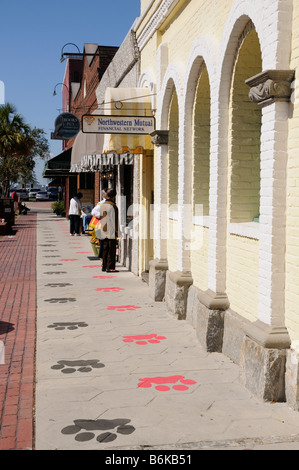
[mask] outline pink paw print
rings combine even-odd
[[[160,343],[160,341],[164,340],[167,338],[163,336],[157,336],[157,334],[151,334],[149,335],[143,335],[127,336],[123,336],[123,342],[130,343],[134,342],[135,340],[135,344],[142,345],[146,345],[149,343],[153,344]]]
[[[156,377],[152,378],[148,377],[139,379],[141,381],[138,385],[139,388],[151,388],[154,384],[156,390],[161,391],[170,391],[170,386],[163,384],[173,384],[172,388],[177,391],[185,391],[189,389],[188,385],[193,385],[197,383],[196,381],[187,379],[183,376],[179,375],[173,375],[175,376],[163,377]]]
[[[96,291],[111,292],[118,292],[125,289],[118,287],[106,287],[104,288],[97,288]]]
[[[93,278],[105,279],[109,279],[116,278],[116,276],[93,276]]]
[[[76,261],[79,259],[62,259],[59,261]]]
[[[90,265],[86,266],[83,266],[83,268],[99,268],[102,266],[100,265]]]
[[[106,309],[109,310],[123,311],[127,311],[129,310],[133,311],[137,309],[142,308],[134,305],[125,305],[123,306],[110,306]]]

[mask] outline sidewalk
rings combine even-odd
[[[295,447],[299,449],[299,415],[284,404],[266,404],[252,397],[240,384],[238,367],[222,354],[208,354],[200,348],[194,330],[189,323],[172,319],[166,312],[165,304],[153,302],[149,297],[147,285],[124,268],[111,277],[101,272],[99,260],[94,259],[88,236],[70,237],[67,220],[41,214],[38,219],[37,289],[38,293],[36,416],[36,449],[124,449],[161,448],[165,449],[236,448]]]
[[[26,216],[18,216],[14,235],[0,237],[0,336],[1,346],[4,345],[4,364],[0,364],[0,450],[23,450],[32,448],[33,430],[34,386],[35,321],[36,313],[36,214],[30,213]]]
[[[33,448],[37,450],[162,450],[269,449],[299,450],[299,414],[289,409],[286,404],[262,403],[240,385],[238,367],[222,354],[209,354],[201,349],[192,326],[188,322],[174,320],[166,313],[165,304],[152,302],[148,294],[148,286],[125,268],[119,267],[120,272],[113,275],[102,273],[99,260],[95,259],[87,236],[70,237],[68,221],[49,212],[37,213],[37,324],[35,402],[34,414],[35,432]],[[3,252],[2,244],[17,243],[20,257],[22,240],[34,245],[34,213],[19,220],[23,233],[0,242],[1,256],[15,258],[14,250]],[[29,443],[18,439],[18,429],[25,424],[13,409],[10,415],[18,419],[18,427],[10,430],[9,437],[7,421],[2,421],[0,449],[15,448],[30,448]],[[6,310],[1,318],[18,326],[0,339],[6,338],[6,350],[15,337],[25,312],[22,307],[12,320]],[[9,354],[10,365],[0,365],[1,380],[20,383]],[[34,354],[32,329],[29,322],[26,338],[30,338],[29,349]],[[1,291],[16,284],[11,274]],[[27,387],[32,378],[27,367],[27,376],[22,377]],[[2,401],[9,398],[7,387],[0,395]],[[33,322],[34,310],[27,309]],[[31,273],[30,285],[35,282]]]

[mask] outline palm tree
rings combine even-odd
[[[26,123],[21,115],[17,113],[15,107],[8,103],[0,107],[0,182],[2,185],[4,198],[9,196],[9,189],[12,182],[16,182],[20,174],[27,174],[33,171],[34,165],[33,157],[38,155],[43,158],[48,155],[48,145],[44,136],[44,131],[36,128],[33,129]]]

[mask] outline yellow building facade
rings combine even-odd
[[[139,237],[139,270],[149,268],[149,294],[157,301],[165,300],[170,314],[179,319],[186,319],[192,323],[203,346],[209,351],[223,352],[240,365],[241,379],[248,388],[266,400],[286,401],[298,409],[299,315],[299,160],[298,147],[299,99],[296,72],[299,61],[299,1],[292,0],[141,0],[141,14],[133,26],[140,54],[140,70],[139,87],[149,91],[157,128],[151,139],[155,147],[152,163],[144,158],[139,184],[141,199],[146,196],[146,206],[152,201],[152,214],[142,216],[140,231],[145,233],[142,223],[151,223],[152,240],[144,245],[144,236]]]

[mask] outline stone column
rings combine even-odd
[[[157,161],[156,170],[157,190],[155,200],[155,214],[156,230],[155,234],[156,240],[156,259],[150,261],[149,278],[149,292],[151,297],[156,301],[163,301],[165,296],[166,278],[166,274],[168,269],[167,252],[167,216],[166,212],[167,204],[167,180],[166,182],[167,168],[168,140],[168,131],[159,130],[152,133],[152,142],[157,148]]]
[[[248,326],[246,330],[241,353],[241,375],[243,383],[255,394],[268,401],[285,401],[285,373],[286,351],[290,346],[290,338],[285,325],[285,313],[284,309],[285,295],[285,250],[286,228],[286,194],[287,170],[289,101],[291,94],[291,83],[294,77],[294,71],[285,70],[267,70],[247,80],[246,83],[251,87],[249,95],[251,101],[262,107],[261,160],[260,221],[260,242],[259,257],[260,261],[259,276],[259,294],[258,321]]]

